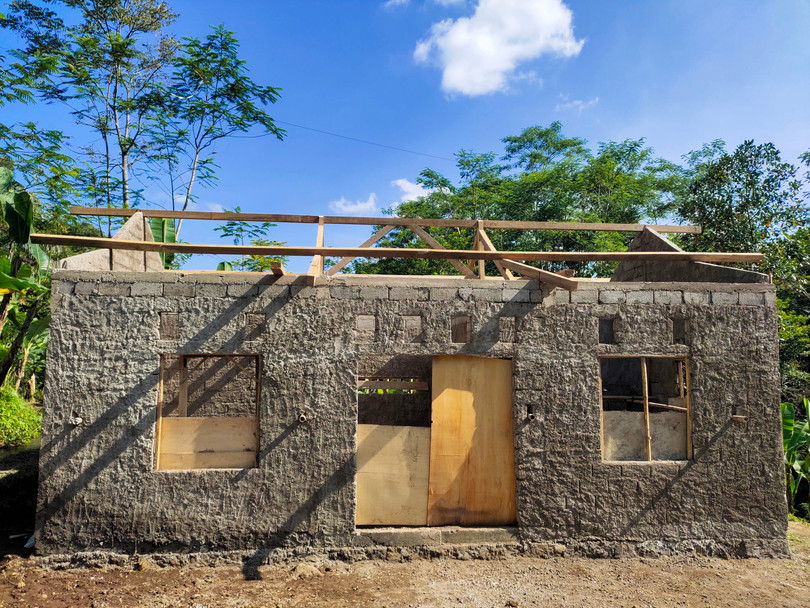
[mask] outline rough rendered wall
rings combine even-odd
[[[336,277],[323,286],[306,287],[287,276],[62,272],[55,275],[40,477],[38,546],[44,553],[92,548],[145,551],[243,549],[288,545],[348,546],[354,542],[355,427],[357,420],[356,375],[397,377],[425,363],[424,355],[462,353],[514,358],[514,419],[520,536],[527,542],[559,541],[590,554],[620,554],[624,548],[654,552],[691,550],[742,555],[786,555],[786,508],[782,485],[776,326],[773,289],[768,285],[594,283],[572,293],[542,289],[536,283],[439,279],[392,279],[389,285]],[[259,468],[236,471],[153,472],[154,431],[160,354],[181,352],[262,354]],[[694,460],[687,462],[603,463],[600,448],[599,354],[689,356],[692,370]],[[455,316],[470,316],[473,331],[468,344],[451,343],[451,325]],[[598,344],[598,317],[615,316],[615,344]],[[687,319],[685,344],[673,344],[672,318]],[[731,423],[734,408],[750,417],[748,424]],[[530,423],[525,415],[532,405],[538,418]],[[69,421],[77,415],[84,421],[76,427]]]

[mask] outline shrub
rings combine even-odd
[[[26,402],[10,387],[0,388],[0,447],[25,445],[40,435],[41,429],[41,414]]]

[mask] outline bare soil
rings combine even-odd
[[[789,536],[794,557],[788,560],[726,560],[715,558],[684,557],[600,560],[566,557],[548,559],[521,557],[490,561],[418,560],[407,562],[371,561],[353,563],[314,561],[260,567],[257,580],[248,580],[239,567],[153,568],[146,562],[134,563],[133,567],[56,570],[42,569],[34,558],[25,557],[19,549],[25,537],[8,544],[9,529],[29,526],[33,511],[19,512],[34,500],[21,494],[2,496],[4,515],[15,515],[0,523],[6,545],[0,563],[0,607],[55,608],[171,607],[178,608],[248,607],[252,608],[335,607],[527,607],[531,606],[648,607],[810,607],[810,525],[790,521]],[[29,488],[33,469],[18,475],[15,490]]]

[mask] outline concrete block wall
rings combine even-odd
[[[37,532],[39,550],[49,553],[97,549],[121,551],[207,551],[286,546],[345,547],[359,543],[354,524],[357,375],[396,375],[423,364],[426,355],[462,353],[514,359],[513,400],[519,536],[523,542],[563,542],[572,551],[592,555],[683,552],[745,556],[788,554],[782,467],[775,299],[772,285],[587,283],[571,294],[528,281],[472,280],[412,277],[381,279],[334,277],[312,288],[295,276],[84,272],[64,271],[55,273],[45,398]],[[262,354],[259,467],[245,470],[169,472],[152,470],[160,354],[217,352]],[[599,356],[609,354],[687,356],[691,362],[694,460],[684,462],[603,463],[600,448]],[[614,317],[615,344],[599,344],[598,319]],[[469,318],[469,342],[453,342],[454,318]],[[673,343],[673,319],[685,320],[684,344]],[[731,423],[732,411],[750,416],[747,424]]]

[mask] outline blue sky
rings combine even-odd
[[[425,166],[455,177],[454,152],[462,148],[481,152],[501,150],[500,139],[532,125],[561,120],[566,134],[586,138],[593,147],[602,141],[644,137],[657,154],[674,161],[712,139],[723,138],[731,148],[745,139],[773,142],[792,163],[810,144],[810,1],[699,1],[471,0],[313,1],[173,1],[169,3],[181,15],[172,29],[179,35],[205,36],[209,26],[221,23],[235,32],[254,81],[282,88],[282,98],[269,110],[276,120],[451,159],[430,158],[346,140],[283,124],[289,133],[282,143],[273,138],[233,139],[218,146],[219,180],[217,188],[197,191],[200,210],[238,206],[249,212],[373,215],[418,190],[412,183]],[[356,245],[367,237],[370,230],[327,226],[326,245]],[[270,237],[299,245],[314,243],[313,226],[282,226],[274,229]],[[182,237],[189,242],[219,242],[209,222],[189,222]],[[210,268],[211,261],[202,257],[188,267]],[[292,270],[305,270],[308,259],[290,264]]]

